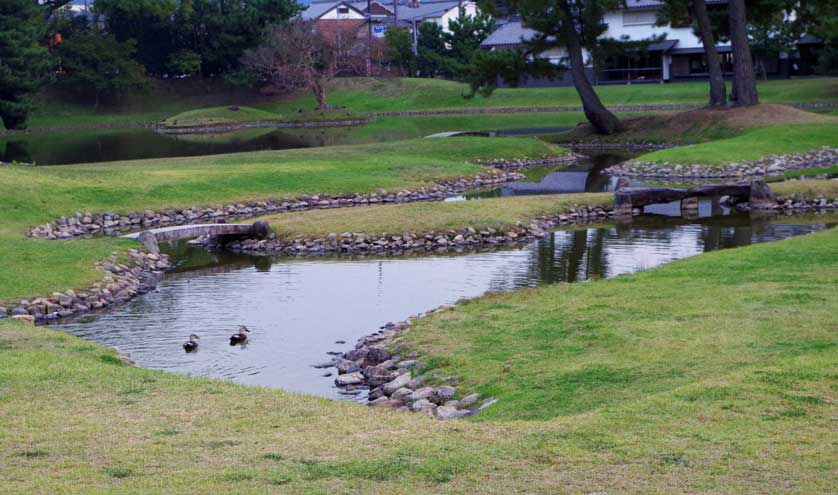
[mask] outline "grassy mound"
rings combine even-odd
[[[624,129],[621,133],[610,136],[602,136],[594,132],[593,128],[585,122],[572,131],[557,136],[557,142],[588,141],[608,142],[685,143],[694,143],[728,138],[750,128],[761,126],[779,126],[801,124],[821,124],[838,123],[838,119],[828,115],[815,114],[784,105],[774,104],[762,104],[757,106],[720,109],[703,108],[690,111],[628,117],[621,119]]]
[[[203,127],[207,127],[240,124],[250,122],[280,121],[282,116],[267,111],[249,107],[233,107],[215,107],[192,110],[180,113],[163,121],[164,126],[170,128]]]
[[[342,121],[358,121],[367,119],[366,115],[357,113],[347,108],[339,108],[316,109],[306,110],[300,110],[285,114],[282,120],[290,122],[319,122]]]
[[[0,321],[0,431],[12,433],[0,436],[5,488],[9,493],[381,493],[404,494],[445,493],[731,493],[825,494],[833,491],[836,462],[833,442],[836,411],[834,317],[838,309],[833,287],[838,273],[838,230],[785,241],[707,254],[635,275],[581,284],[563,284],[490,296],[456,306],[418,323],[409,338],[431,356],[439,371],[459,374],[462,387],[501,397],[501,402],[473,421],[440,422],[421,415],[378,410],[354,404],[122,366],[110,350],[60,332]]]

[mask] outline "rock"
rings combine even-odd
[[[344,358],[351,361],[357,361],[365,358],[368,352],[369,352],[369,348],[364,347],[352,350],[344,354]]]
[[[443,404],[449,400],[453,398],[456,393],[456,388],[449,386],[442,386],[433,390],[430,397],[430,400],[438,404]]]
[[[467,396],[459,400],[459,408],[465,408],[469,407],[477,402],[479,398],[479,394],[475,393]]]
[[[444,420],[461,418],[465,417],[469,415],[469,411],[456,409],[456,408],[448,406],[441,406],[436,409],[436,416],[439,418]]]
[[[360,367],[356,362],[345,359],[340,359],[336,366],[339,374],[345,374],[352,373],[360,371]]]
[[[338,376],[335,380],[335,383],[339,386],[357,385],[362,383],[365,381],[362,373],[358,372],[349,373]]]
[[[369,350],[364,359],[365,364],[370,365],[376,365],[384,362],[390,359],[390,353],[386,350],[382,348],[377,347],[373,347],[369,349]]]
[[[407,372],[384,384],[382,388],[387,395],[391,395],[397,390],[405,386],[412,379],[411,374]]]
[[[416,390],[406,399],[410,402],[416,401],[424,399],[430,399],[434,391],[434,387],[423,387],[423,388]]]
[[[391,398],[406,401],[408,397],[412,395],[413,391],[409,389],[403,387],[396,390],[391,396]]]
[[[19,306],[17,307],[12,309],[10,313],[12,317],[17,316],[23,316],[28,315],[28,311],[25,307]]]
[[[488,399],[480,406],[474,411],[474,414],[481,412],[490,407],[498,402],[498,400],[496,399],[490,399],[492,398]]]
[[[379,407],[398,408],[404,406],[404,402],[384,396],[369,402],[369,406],[375,407]]]
[[[368,399],[371,401],[385,396],[383,389],[379,387],[377,387],[369,392]]]
[[[427,411],[432,412],[436,410],[437,408],[436,404],[434,404],[426,399],[421,399],[410,404],[410,410],[414,412],[420,412]]]

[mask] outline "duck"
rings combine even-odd
[[[191,352],[197,350],[199,344],[198,342],[199,338],[196,334],[191,334],[188,341],[183,344],[183,347],[186,352]]]
[[[246,342],[248,337],[247,333],[250,333],[249,329],[246,326],[242,325],[239,328],[238,332],[231,335],[230,340],[230,345],[242,344]]]

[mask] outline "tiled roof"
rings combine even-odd
[[[458,0],[431,0],[421,1],[418,6],[412,8],[410,0],[398,0],[398,16],[400,21],[412,22],[414,20],[419,21],[432,18],[439,17],[452,9],[456,9],[459,4]],[[340,3],[345,3],[351,6],[360,12],[366,11],[367,5],[366,0],[350,2],[337,2],[333,0],[319,1],[312,2],[302,15],[303,19],[316,19],[324,14]],[[392,11],[392,1],[383,0],[378,2],[387,9]]]
[[[531,39],[537,32],[523,26],[520,20],[514,20],[500,26],[481,43],[481,47],[487,48],[501,46],[513,46],[518,44],[522,41]]]

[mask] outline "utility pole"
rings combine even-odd
[[[398,0],[393,0],[394,25],[394,27],[398,27]]]
[[[368,36],[367,53],[366,70],[366,74],[368,77],[372,75],[372,21],[371,4],[371,0],[367,0],[367,14]]]

